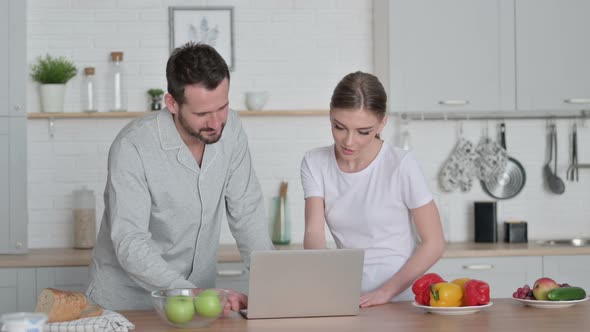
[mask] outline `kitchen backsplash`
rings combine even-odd
[[[100,221],[103,209],[102,195],[106,178],[106,159],[110,143],[118,131],[129,120],[117,119],[73,119],[55,121],[55,138],[49,139],[46,120],[29,120],[29,239],[31,247],[50,247],[69,246],[72,242],[72,191],[86,185],[97,193],[97,221]],[[580,170],[580,182],[565,181],[565,172],[568,165],[568,146],[569,121],[558,121],[559,143],[559,175],[565,182],[566,188],[564,195],[554,195],[544,188],[542,170],[546,158],[545,121],[508,121],[507,125],[509,154],[521,162],[526,171],[527,181],[523,191],[513,199],[498,201],[498,221],[511,220],[528,220],[530,239],[579,236],[590,236],[590,189],[590,170]],[[327,115],[304,117],[243,117],[242,121],[248,134],[252,155],[268,208],[272,196],[278,195],[280,180],[289,181],[289,201],[292,220],[292,242],[302,242],[304,227],[304,202],[299,176],[299,166],[304,152],[312,148],[332,143]],[[457,138],[457,122],[413,121],[409,126],[411,147],[422,167],[439,206],[448,241],[464,241],[473,239],[473,201],[491,201],[476,181],[469,192],[444,193],[439,189],[437,177],[441,165],[451,152]],[[590,162],[590,145],[581,142],[590,142],[590,128],[584,127],[578,129],[580,149],[579,162]],[[479,140],[485,122],[470,121],[463,124],[463,136],[475,143]],[[392,118],[382,137],[394,144],[396,130]],[[228,227],[223,226],[221,239],[222,243],[233,243]]]
[[[64,55],[73,59],[80,68],[91,65],[97,67],[97,76],[106,71],[109,51],[125,51],[129,85],[129,109],[139,111],[147,108],[147,89],[155,87],[165,88],[164,70],[168,52],[167,6],[234,6],[236,69],[232,74],[230,101],[232,108],[244,109],[244,92],[250,90],[266,90],[271,93],[266,109],[327,109],[332,88],[342,75],[355,70],[372,71],[371,1],[342,0],[242,1],[54,1],[28,0],[28,61],[42,54]],[[71,246],[73,242],[72,192],[85,185],[95,191],[97,199],[97,223],[102,216],[107,154],[113,138],[130,119],[56,119],[54,138],[49,137],[47,119],[28,121],[29,246],[33,248]],[[542,169],[545,159],[545,121],[508,121],[507,125],[509,154],[521,162],[527,173],[527,184],[516,198],[498,202],[498,220],[528,220],[530,239],[580,235],[590,237],[590,170],[580,170],[580,182],[567,182],[564,195],[555,195],[543,188]],[[267,208],[272,197],[278,194],[280,180],[289,181],[289,201],[292,220],[292,242],[302,242],[304,226],[304,200],[299,178],[299,166],[304,152],[314,147],[332,144],[328,116],[243,117],[242,121],[248,135],[253,159],[263,190]],[[437,183],[438,171],[454,147],[458,131],[456,122],[413,121],[409,125],[410,145],[425,172],[440,208],[448,241],[463,241],[473,239],[473,200],[491,200],[476,182],[470,192],[441,193]],[[565,171],[568,165],[568,147],[569,121],[558,121],[559,149],[559,176],[565,180]],[[68,84],[65,111],[79,111],[79,76]],[[590,162],[589,125],[579,127],[579,162]],[[467,121],[463,125],[463,135],[474,143],[478,141],[487,122]],[[27,108],[30,113],[39,111],[37,86],[29,82]],[[392,117],[382,137],[391,142],[397,142],[398,127]],[[233,238],[224,225],[221,238],[222,243],[233,243]],[[497,124],[489,122],[490,129]]]

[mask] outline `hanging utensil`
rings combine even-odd
[[[495,177],[486,181],[481,181],[482,189],[491,196],[498,199],[508,199],[513,197],[520,193],[526,182],[526,173],[521,163],[515,159],[509,156],[506,166],[503,172],[501,172]],[[506,132],[505,123],[500,123],[501,145],[506,150]]]
[[[572,127],[572,139],[571,144],[572,148],[571,155],[571,163],[569,167],[566,175],[569,180],[579,182],[579,168],[577,167],[578,163],[577,152],[577,126],[575,122]]]
[[[557,175],[557,163],[558,159],[557,140],[556,126],[553,123],[550,127],[550,150],[549,159],[548,163],[544,166],[544,172],[546,176],[546,180],[550,191],[556,194],[563,194],[565,190],[565,185],[563,181]],[[554,170],[551,170],[549,165],[551,162],[554,154],[556,159],[553,159],[554,165]]]
[[[577,126],[574,122],[573,135],[573,153],[574,165],[576,165],[575,172],[575,181],[578,182],[579,180],[579,172],[578,163],[578,159],[577,132]]]

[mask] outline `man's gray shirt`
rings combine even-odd
[[[92,259],[90,284],[87,293],[90,299],[103,307],[114,310],[151,308],[150,292],[157,289],[175,288],[214,287],[220,228],[224,214],[247,267],[251,250],[272,250],[261,190],[251,162],[247,138],[236,113],[230,110],[221,139],[216,143],[206,145],[200,167],[177,131],[171,114],[166,108],[135,120],[122,129],[114,141],[109,152],[108,177],[104,195],[105,209]]]

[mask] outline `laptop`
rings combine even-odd
[[[357,315],[359,311],[359,303],[361,292],[361,284],[364,256],[364,251],[360,249],[327,249],[321,250],[258,251],[251,254],[248,301],[248,309],[239,311],[248,319],[302,317],[334,316]]]

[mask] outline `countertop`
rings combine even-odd
[[[425,313],[422,309],[413,307],[410,302],[398,302],[360,310],[360,314],[356,316],[312,318],[296,318],[247,320],[233,312],[229,317],[221,318],[205,328],[200,328],[192,331],[304,331],[308,332],[321,331],[335,331],[339,332],[354,331],[390,332],[395,331],[417,332],[428,331],[476,331],[480,332],[505,331],[533,331],[537,332],[550,331],[586,331],[590,325],[590,301],[585,302],[569,308],[553,309],[543,309],[527,307],[511,299],[493,299],[494,305],[478,313],[459,316],[448,316]],[[120,312],[136,325],[136,331],[148,332],[153,331],[179,331],[166,325],[157,315],[154,311],[122,311]]]
[[[590,246],[579,247],[557,246],[543,246],[532,242],[527,244],[489,243],[482,243],[465,242],[446,244],[444,258],[452,258],[487,257],[510,256],[545,256],[568,255],[590,255]],[[0,268],[47,267],[70,266],[87,266],[90,262],[92,250],[85,250],[66,248],[52,248],[48,249],[32,249],[26,254],[0,254]],[[242,260],[236,246],[231,244],[222,244],[219,249],[218,256],[218,262],[238,262]],[[277,246],[277,249],[282,250],[303,249],[302,244],[293,244],[285,246]]]

